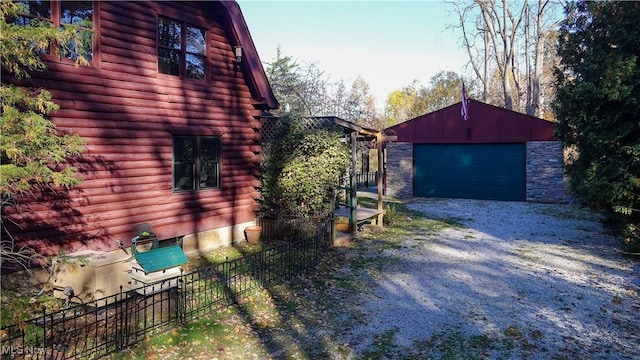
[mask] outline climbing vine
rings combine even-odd
[[[311,129],[305,126],[300,114],[286,114],[273,140],[266,148],[266,158],[263,166],[262,215],[266,217],[285,216],[312,218],[325,216],[330,212],[336,190],[342,177],[348,169],[350,158],[348,146],[343,142],[344,135],[341,131],[329,129]]]

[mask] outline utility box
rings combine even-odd
[[[180,266],[169,268],[164,270],[147,273],[144,270],[137,262],[133,262],[129,288],[136,291],[138,294],[148,296],[180,286],[181,268]]]
[[[120,293],[122,285],[125,292],[131,280],[133,256],[124,253],[84,250],[58,258],[54,269],[51,281],[53,285],[55,297],[76,302],[86,303],[91,301]],[[98,307],[106,305],[111,300],[106,300],[103,304],[97,304]],[[70,292],[69,287],[73,290],[73,295],[69,296]]]

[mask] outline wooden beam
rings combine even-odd
[[[377,219],[377,225],[382,227],[384,226],[383,221],[384,215],[382,194],[383,188],[382,175],[383,177],[383,164],[384,158],[382,153],[383,143],[383,135],[380,131],[376,135],[376,144],[378,161],[377,192],[378,197],[377,204],[377,208],[380,213],[378,214]]]

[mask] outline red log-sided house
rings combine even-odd
[[[32,87],[49,89],[60,108],[50,116],[60,132],[79,134],[86,142],[86,151],[75,161],[82,183],[68,190],[58,189],[37,194],[37,199],[23,198],[17,208],[5,207],[5,213],[15,224],[10,229],[19,245],[27,245],[46,255],[83,250],[117,250],[119,239],[129,246],[136,225],[148,222],[160,239],[182,238],[185,251],[227,244],[241,237],[243,228],[254,221],[260,183],[260,116],[278,106],[239,7],[236,2],[94,1],[29,1],[30,15],[50,21],[56,26],[82,22],[92,29],[85,36],[92,48],[89,67],[74,67],[73,51],[64,53],[53,49],[46,57],[48,69],[34,74],[22,84]]]

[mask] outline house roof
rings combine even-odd
[[[251,92],[255,100],[263,103],[267,109],[277,109],[279,105],[270,85],[243,15],[239,6],[236,1],[218,1],[217,4],[221,5],[227,18],[229,27],[230,25],[231,34],[236,42],[233,46],[241,46],[243,51],[243,56],[240,65],[245,76],[248,81]]]
[[[495,106],[474,100],[468,100],[468,120],[464,120],[461,114],[461,102],[439,110],[423,115],[388,128],[383,131],[387,135],[396,135],[398,142],[429,143],[515,143],[531,141],[554,141],[555,123],[542,119]]]

